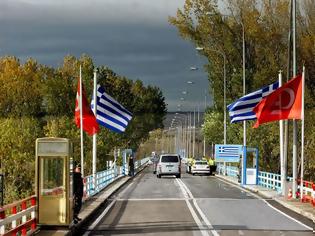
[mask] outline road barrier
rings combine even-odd
[[[31,197],[24,199],[8,205],[4,206],[0,209],[0,235],[3,236],[20,235],[24,236],[32,234],[36,229],[36,217],[35,219],[36,213],[36,196],[31,196]]]
[[[313,182],[307,181],[303,181],[303,188],[302,190],[303,192],[301,201],[304,202],[308,202],[315,206],[315,184]],[[300,187],[301,186],[301,182],[302,181],[298,180],[298,191],[301,192]],[[299,196],[300,198],[300,194],[298,194]]]

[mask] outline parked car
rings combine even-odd
[[[161,176],[166,175],[175,175],[177,179],[178,178],[181,178],[181,161],[179,155],[175,154],[161,154],[158,162],[157,165],[156,173],[158,178],[161,178]]]
[[[194,175],[198,173],[199,174],[210,174],[210,167],[207,161],[205,160],[199,160],[195,161],[193,165],[192,164],[191,173]]]

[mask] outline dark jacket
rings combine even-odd
[[[134,168],[134,162],[133,158],[129,158],[129,166],[130,168]]]
[[[75,172],[73,172],[73,194],[74,196],[82,198],[83,196],[83,179],[81,173]]]

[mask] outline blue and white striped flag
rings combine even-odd
[[[99,85],[97,85],[97,107],[96,118],[98,123],[103,126],[115,132],[119,133],[124,132],[129,122],[132,118],[132,114],[113,98],[105,92],[105,90]],[[91,103],[92,110],[93,110],[94,104],[94,98]]]
[[[253,120],[257,118],[254,112],[253,111],[254,107],[265,97],[267,96],[279,87],[279,83],[275,82],[256,91],[246,95],[242,97],[233,103],[227,106],[227,107],[231,121],[231,123],[234,123],[240,121],[249,120]]]

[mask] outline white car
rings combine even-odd
[[[192,165],[191,170],[191,172],[193,175],[198,174],[210,174],[210,167],[208,163],[206,162],[208,161],[202,160],[198,160]]]
[[[157,164],[156,173],[158,178],[161,178],[161,176],[166,175],[175,175],[177,179],[178,178],[181,178],[181,161],[179,155],[175,154],[162,154],[159,159],[158,163]]]

